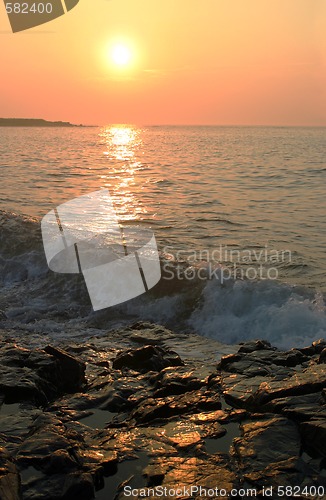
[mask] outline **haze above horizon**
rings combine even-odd
[[[0,62],[4,77],[0,84],[1,116],[36,118],[41,116],[47,120],[61,120],[85,124],[124,123],[182,125],[227,125],[326,126],[326,3],[322,0],[275,0],[271,2],[264,0],[219,0],[208,0],[203,4],[181,0],[176,3],[172,0],[154,4],[149,0],[99,1],[81,2],[70,12],[46,25],[16,34],[10,32],[5,9],[0,9],[0,39],[7,49],[0,52]]]

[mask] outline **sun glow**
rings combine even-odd
[[[124,66],[128,65],[131,61],[132,55],[130,49],[126,46],[122,44],[116,44],[112,49],[111,56],[114,63],[119,66]]]

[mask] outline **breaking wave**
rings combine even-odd
[[[222,268],[218,269],[212,279],[200,279],[195,274],[192,280],[186,278],[187,264],[183,263],[180,270],[180,263],[171,262],[169,268],[178,272],[163,273],[161,281],[146,294],[114,307],[96,312],[92,310],[87,290],[81,275],[64,275],[54,273],[48,269],[43,251],[39,220],[0,211],[0,312],[0,327],[54,335],[65,333],[74,338],[86,337],[90,330],[107,330],[141,320],[159,323],[180,332],[193,331],[227,344],[235,344],[249,339],[262,338],[281,348],[302,347],[321,337],[326,337],[326,315],[325,298],[322,293],[313,289],[268,279],[258,280],[235,279],[221,280]]]

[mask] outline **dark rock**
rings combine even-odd
[[[0,393],[4,394],[6,403],[12,403],[24,400],[29,400],[41,405],[46,405],[48,401],[61,393],[81,390],[85,382],[84,372],[85,370],[85,365],[64,352],[54,348],[47,348],[47,352],[40,350],[36,350],[32,351],[14,346],[5,346],[0,349],[1,366],[0,367]]]
[[[211,340],[200,356],[195,349],[204,346],[204,341],[179,335],[174,338],[174,333],[156,325],[140,323],[120,332],[122,344],[114,343],[117,333],[96,338],[86,344],[65,346],[63,350],[52,347],[30,350],[0,341],[0,445],[5,448],[5,455],[0,455],[0,498],[7,500],[66,500],[94,498],[96,490],[104,487],[104,475],[120,474],[113,481],[129,484],[127,476],[147,477],[147,485],[160,485],[172,488],[197,484],[204,487],[232,489],[248,485],[256,487],[259,498],[263,487],[282,485],[316,486],[325,484],[325,458],[326,384],[323,341],[316,342],[310,348],[283,352],[260,340],[244,343],[237,353],[222,358],[217,372],[213,345]],[[120,345],[131,346],[133,341],[144,345],[136,350],[131,348],[119,353]],[[106,493],[108,498],[123,498],[123,492],[114,489]],[[185,354],[186,363],[174,352],[167,349],[166,344]],[[18,470],[21,475],[22,491],[21,495]],[[9,407],[9,401],[20,403]],[[84,376],[87,363],[87,384]]]
[[[24,490],[23,496],[24,500],[75,500],[91,500],[95,498],[95,493],[93,479],[91,473],[87,473],[79,471],[61,475],[63,474],[56,474],[50,475],[35,481],[27,490]]]
[[[300,434],[297,426],[288,419],[280,417],[274,417],[247,423],[241,426],[243,437],[234,439],[234,455],[244,469],[248,466],[253,470],[260,470],[273,463],[281,462],[293,457],[299,457],[301,445]]]
[[[324,348],[320,354],[319,358],[318,363],[326,363],[326,348]]]
[[[179,366],[183,365],[181,358],[174,352],[159,346],[148,345],[137,349],[130,349],[119,354],[113,361],[113,369],[124,369],[126,368],[135,370],[140,372],[159,371],[168,366]]]
[[[319,456],[326,457],[326,419],[325,414],[323,419],[313,419],[307,422],[301,423],[300,428],[305,449],[306,449],[311,456]]]
[[[191,485],[197,485],[207,489],[214,488],[225,489],[229,495],[231,490],[240,486],[235,473],[231,471],[228,463],[224,456],[215,455],[208,457],[197,457],[194,460],[192,457],[172,456],[168,456],[163,462],[159,457],[153,460],[149,466],[145,469],[144,473],[150,481],[153,477],[160,477],[162,486],[169,488],[183,485],[188,488]]]
[[[252,341],[249,341],[242,344],[238,352],[249,353],[251,353],[258,350],[275,350],[268,341],[262,340],[256,340]]]
[[[315,353],[318,354],[320,354],[326,347],[326,340],[324,339],[320,339],[312,343],[313,348],[315,349]]]
[[[158,419],[167,419],[173,416],[182,415],[189,413],[198,413],[211,410],[221,409],[221,402],[218,394],[207,391],[205,387],[203,387],[196,391],[188,392],[185,394],[152,399],[150,398],[141,403],[136,409],[131,412],[131,418],[136,420],[139,423],[144,423]]]
[[[198,389],[204,385],[205,385],[205,381],[196,377],[195,372],[190,370],[184,366],[170,368],[169,367],[162,370],[155,379],[154,392],[154,397],[160,397],[164,396],[181,394]]]
[[[326,408],[322,403],[321,393],[319,392],[296,396],[291,396],[273,399],[260,408],[267,412],[281,413],[286,416],[298,421],[302,421],[318,416],[322,417],[324,414],[326,416]]]
[[[66,352],[52,346],[47,346],[44,350],[49,354],[57,359],[59,364],[60,376],[60,384],[64,392],[71,393],[81,391],[86,382],[85,375],[85,364],[70,355]]]
[[[249,375],[258,375],[257,371],[271,375],[275,369],[275,367],[294,367],[302,364],[308,361],[310,359],[299,350],[293,349],[289,351],[280,351],[268,349],[262,349],[253,351],[245,352],[240,351],[236,354],[223,357],[218,365],[218,370],[224,370],[230,373],[243,373]]]
[[[130,327],[131,332],[130,335],[130,340],[133,342],[145,345],[159,345],[165,343],[163,342],[170,338],[174,336],[170,331],[163,327],[158,326],[147,323],[140,322],[136,323]]]
[[[243,437],[233,439],[234,450],[233,455],[237,462],[242,475],[245,480],[259,489],[263,487],[273,487],[275,491],[279,485],[284,487],[288,485],[295,486],[313,486],[317,484],[323,484],[323,480],[316,475],[316,471],[305,464],[301,458],[301,443],[300,434],[296,425],[288,419],[278,417],[268,418],[242,425]]]
[[[21,500],[21,490],[20,477],[16,466],[10,456],[4,448],[0,447],[0,500]]]
[[[326,386],[326,371],[323,364],[317,364],[316,360],[309,360],[308,356],[295,348],[290,351],[283,352],[276,350],[261,350],[248,353],[244,352],[222,358],[218,368],[220,372],[222,387],[227,403],[242,407],[254,409],[266,404],[275,399],[308,394],[320,391]]]

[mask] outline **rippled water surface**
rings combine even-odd
[[[140,128],[129,126],[110,126],[104,128],[64,129],[0,128],[0,186],[0,208],[39,217],[55,206],[82,194],[106,187],[111,191],[119,218],[123,221],[140,221],[154,228],[160,246],[172,245],[174,251],[183,250],[189,253],[224,248],[247,248],[287,250],[292,251],[292,259],[280,272],[290,280],[321,287],[325,279],[326,217],[325,191],[326,169],[326,128],[194,127],[162,127]]]
[[[115,317],[148,319],[174,326],[183,320],[199,333],[232,342],[260,335],[265,330],[265,338],[286,337],[292,332],[293,342],[303,343],[324,335],[326,328],[324,294],[326,290],[325,250],[326,246],[326,215],[325,192],[326,168],[326,128],[248,127],[158,127],[108,126],[100,128],[0,128],[0,205],[1,215],[0,281],[7,286],[1,292],[0,308],[8,310],[10,318],[24,318],[25,323],[40,324],[55,308],[63,309],[70,300],[69,318],[73,318],[79,305],[78,314],[85,315],[85,304],[89,305],[86,292],[80,293],[81,281],[69,281],[67,277],[47,274],[39,236],[39,220],[52,208],[81,195],[103,188],[109,189],[120,222],[153,229],[162,255],[172,262],[186,261],[197,271],[211,272],[208,263],[219,262],[231,270],[236,267],[240,277],[251,278],[224,284],[214,279],[204,283],[177,277],[174,269],[174,280],[161,282],[153,292],[110,311],[110,318]],[[106,224],[105,209],[94,215],[93,230]],[[63,291],[62,304],[52,302],[59,290]],[[35,221],[19,218],[21,214],[34,217]],[[14,219],[10,212],[18,214]]]

